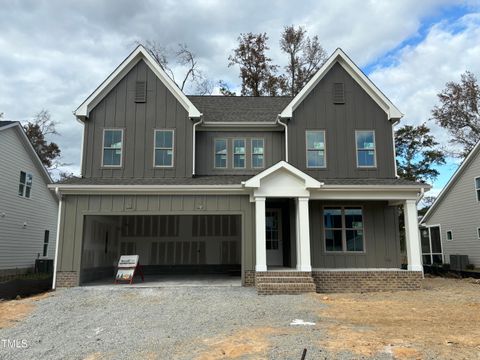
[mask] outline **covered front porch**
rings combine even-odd
[[[293,293],[309,291],[327,291],[332,287],[329,278],[345,283],[345,290],[359,284],[365,289],[377,290],[403,288],[418,288],[423,273],[416,204],[424,188],[412,183],[398,184],[363,184],[357,185],[318,181],[287,163],[281,162],[243,183],[245,187],[251,189],[250,199],[255,205],[255,280],[259,293],[275,293],[274,289],[281,289],[280,293]],[[399,228],[399,212],[401,207],[404,213],[406,250],[408,261],[406,271],[402,269]],[[398,283],[390,279],[400,279]],[[343,290],[335,286],[336,291]]]

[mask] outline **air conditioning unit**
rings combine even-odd
[[[450,255],[450,268],[451,270],[462,271],[466,269],[466,267],[469,263],[468,255]]]

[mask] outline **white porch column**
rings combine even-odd
[[[266,217],[265,208],[265,197],[255,197],[255,221],[256,235],[255,239],[256,247],[256,260],[255,271],[267,271],[266,254],[266,230],[265,215]]]
[[[415,200],[405,200],[403,207],[404,213],[405,229],[406,241],[408,264],[408,270],[419,271],[423,271],[421,256],[421,247],[419,234],[417,209]]]
[[[297,200],[296,222],[297,226],[297,242],[296,240],[297,248],[297,271],[311,271],[310,244],[309,217],[309,199],[306,197],[299,197]]]

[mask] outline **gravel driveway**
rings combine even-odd
[[[0,348],[0,359],[194,359],[239,358],[300,359],[303,349],[308,348],[306,359],[317,359],[329,357],[318,345],[323,333],[318,313],[323,305],[313,295],[289,296],[258,296],[253,288],[231,287],[185,287],[181,288],[123,288],[113,289],[77,288],[60,290],[36,302],[36,306],[30,315],[12,327],[0,329],[0,339],[22,339],[27,341],[28,348],[12,349]],[[317,323],[315,325],[290,325],[294,319]]]

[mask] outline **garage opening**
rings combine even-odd
[[[154,281],[161,285],[162,279],[168,280],[175,276],[186,279],[202,275],[207,278],[217,276],[237,277],[240,283],[241,263],[241,215],[137,215],[103,216],[86,216],[85,220],[80,281],[82,285],[94,282],[113,282],[116,266],[121,255],[138,255],[145,274],[145,282]],[[140,277],[134,281],[139,283]]]

